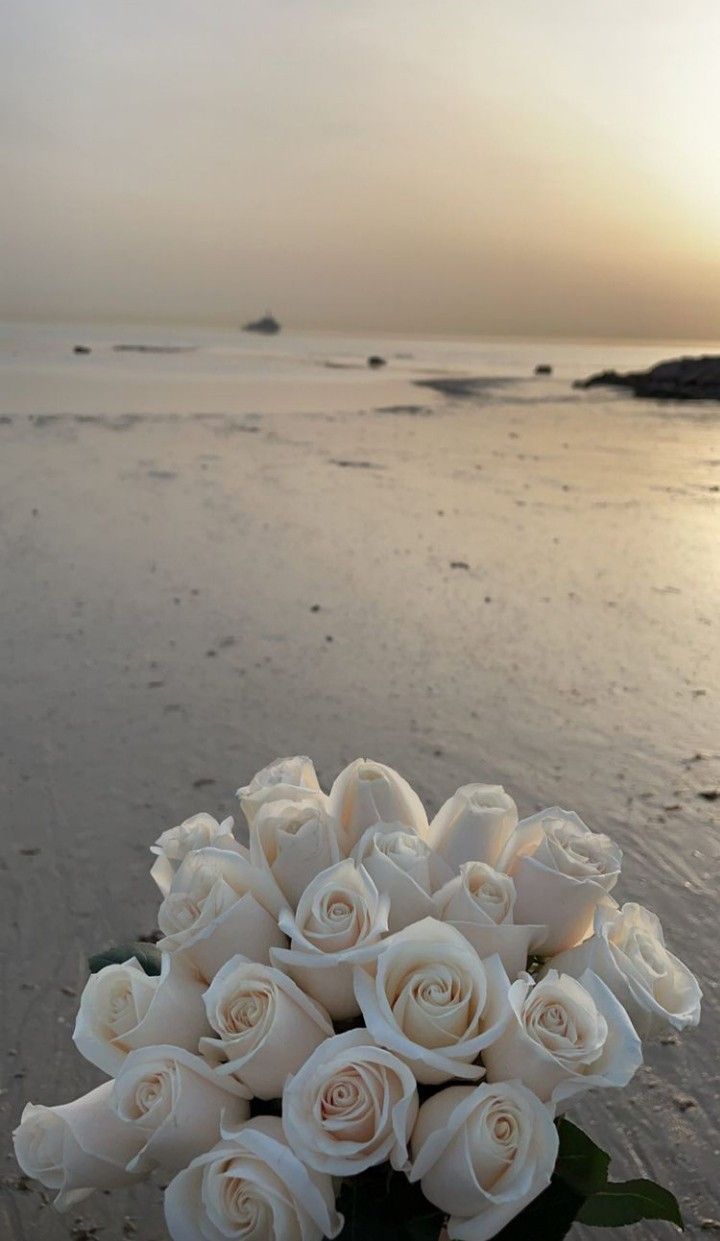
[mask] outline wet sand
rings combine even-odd
[[[4,815],[0,875],[7,922],[2,960],[2,1117],[4,1133],[16,1122],[24,1100],[58,1103],[94,1085],[100,1076],[75,1053],[70,1037],[88,951],[152,930],[156,907],[147,849],[159,831],[198,810],[233,813],[233,790],[276,754],[309,752],[326,781],[360,753],[390,762],[409,778],[433,810],[458,785],[475,779],[503,782],[525,813],[559,802],[618,839],[625,852],[623,899],[638,899],[661,914],[670,944],[700,976],[706,1002],[701,1029],[654,1045],[631,1090],[582,1102],[571,1113],[614,1153],[616,1177],[652,1175],[679,1193],[691,1238],[710,1235],[701,1222],[719,1218],[720,1096],[717,953],[720,755],[718,696],[720,412],[641,405],[601,393],[536,400],[531,383],[478,388],[468,400],[381,378],[360,393],[308,390],[298,414],[277,401],[273,412],[164,416],[116,410],[102,419],[81,406],[58,417],[16,415],[0,422],[3,565],[1,765]],[[164,1237],[159,1192],[148,1186],[93,1199],[58,1218],[6,1159],[0,1201],[0,1235],[14,1239]],[[673,1235],[669,1226],[655,1225],[627,1234],[646,1239]]]

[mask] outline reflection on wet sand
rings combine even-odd
[[[420,417],[412,381],[370,377],[378,392],[325,389],[294,387],[295,410],[238,404],[220,412],[200,401],[187,413],[117,408],[107,415],[59,406],[32,418],[18,413],[0,426],[4,547],[2,773],[7,821],[1,880],[10,927],[3,1045],[11,1050],[0,1107],[8,1130],[24,1097],[61,1101],[92,1083],[68,1039],[87,950],[153,929],[156,903],[147,875],[147,845],[162,829],[199,809],[232,814],[234,789],[278,753],[312,752],[326,781],[356,755],[381,756],[408,777],[430,805],[473,778],[503,782],[527,813],[558,802],[617,839],[625,853],[623,899],[639,898],[661,914],[670,946],[695,969],[707,994],[703,1025],[679,1044],[671,1035],[651,1049],[649,1063],[620,1101],[583,1103],[583,1116],[618,1157],[617,1175],[649,1174],[680,1186],[691,1235],[714,1213],[719,1107],[712,1050],[717,1042],[719,1001],[716,967],[718,740],[718,556],[720,421],[592,393],[571,398],[555,375],[542,390],[533,377],[474,396],[424,395]],[[9,1189],[11,1236],[65,1237],[65,1228],[33,1194]],[[127,1193],[126,1214],[142,1224],[143,1241],[163,1237],[158,1193],[142,1186]],[[83,1206],[82,1219],[117,1234],[102,1196]]]

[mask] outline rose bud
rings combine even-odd
[[[330,792],[330,812],[339,821],[341,838],[347,853],[352,850],[368,827],[381,823],[398,823],[415,830],[420,836],[425,837],[428,829],[427,816],[420,799],[408,783],[392,768],[371,760],[358,759],[345,768],[337,777]]]
[[[243,813],[251,826],[259,807],[273,801],[292,801],[314,799],[325,809],[327,802],[327,796],[321,791],[313,763],[307,756],[296,756],[275,760],[256,774],[248,785],[237,789]]]
[[[277,800],[265,803],[256,810],[250,829],[250,860],[258,869],[270,872],[282,895],[283,902],[295,908],[304,890],[316,875],[339,861],[341,857],[336,824],[316,798],[305,798],[292,801]]]
[[[574,813],[554,807],[521,822],[508,843],[497,867],[509,873],[514,880],[517,894],[514,915],[516,923],[547,924],[548,932],[542,947],[543,955],[549,956],[579,943],[591,933],[595,910],[619,879],[622,856],[621,851],[608,836],[592,832]]]
[[[205,847],[213,846],[217,848],[243,851],[243,847],[236,841],[232,833],[234,821],[231,816],[220,823],[208,813],[199,813],[186,820],[178,826],[168,829],[162,833],[150,850],[157,856],[150,873],[164,897],[170,889],[174,875],[187,854]]]
[[[502,851],[518,822],[517,807],[512,799],[500,785],[471,784],[460,787],[440,809],[428,828],[428,844],[443,857],[454,871],[465,861],[481,861],[495,867]]]

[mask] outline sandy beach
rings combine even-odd
[[[6,1154],[0,1203],[0,1235],[19,1241],[89,1237],[161,1241],[164,1235],[158,1188],[95,1196],[61,1219],[38,1188],[17,1176],[8,1139],[25,1099],[61,1103],[100,1080],[70,1041],[88,952],[154,929],[156,906],[148,848],[161,830],[204,808],[217,816],[234,813],[234,789],[277,754],[310,753],[325,783],[358,754],[382,758],[406,775],[432,811],[460,784],[479,779],[505,784],[525,814],[558,802],[617,839],[625,853],[622,899],[637,899],[660,914],[671,947],[697,972],[706,997],[701,1029],[651,1045],[647,1064],[620,1098],[586,1100],[573,1113],[616,1157],[616,1177],[652,1176],[676,1190],[691,1239],[720,1228],[717,1182],[720,1097],[717,935],[720,781],[719,646],[720,407],[644,404],[607,391],[573,392],[570,380],[643,351],[603,346],[456,344],[283,342],[270,374],[262,341],[239,375],[237,356],[191,338],[192,351],[168,357],[111,354],[110,340],[130,339],[116,328],[85,358],[72,358],[67,340],[38,354],[12,334],[4,356],[0,451],[3,568],[0,754],[4,820],[0,880],[5,917],[0,1102]],[[459,375],[480,380],[469,397],[452,397],[416,382]],[[633,1229],[643,1241],[672,1235],[669,1224]],[[390,363],[376,374],[364,365],[374,346]],[[534,379],[535,362],[554,363],[553,377]]]

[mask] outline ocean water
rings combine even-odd
[[[423,378],[458,375],[533,381],[513,394],[521,400],[588,400],[588,395],[572,390],[572,381],[604,368],[639,369],[667,357],[720,349],[718,342],[638,342],[436,338],[284,331],[271,339],[237,330],[160,326],[0,323],[0,414],[220,413],[317,408],[350,408],[395,399],[421,399],[412,383]],[[381,354],[387,361],[385,368],[370,370],[365,361],[370,354]],[[535,366],[541,362],[553,366],[552,378],[533,377]],[[149,351],[118,350],[117,345],[138,345]],[[75,345],[90,347],[91,354],[76,355]]]

